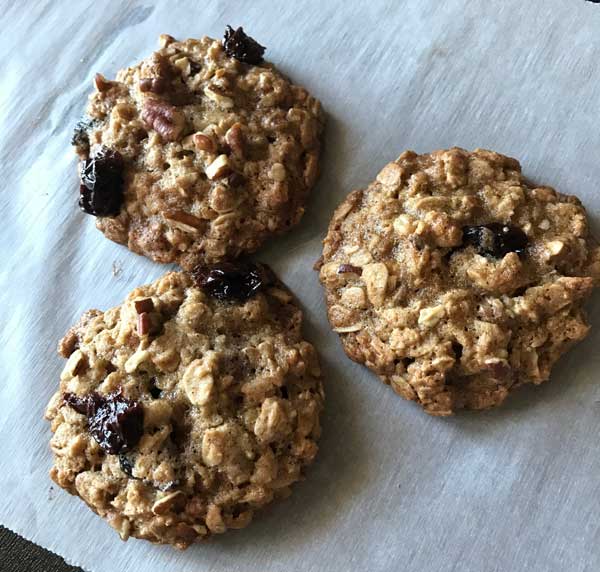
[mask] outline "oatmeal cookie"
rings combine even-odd
[[[336,210],[324,242],[323,256],[317,265],[325,289],[330,323],[340,336],[346,353],[355,361],[365,364],[404,398],[418,402],[429,414],[448,415],[460,408],[483,409],[501,404],[511,390],[526,383],[538,384],[548,379],[553,364],[565,351],[589,332],[582,306],[600,277],[600,251],[589,232],[585,210],[578,199],[525,181],[518,161],[491,151],[454,149],[419,155],[409,150],[383,168],[369,188],[352,192]]]
[[[152,284],[135,289],[121,306],[105,311],[88,311],[59,344],[59,353],[68,360],[61,375],[60,389],[52,398],[45,414],[51,423],[54,460],[51,476],[58,485],[81,498],[125,539],[131,536],[183,548],[210,535],[246,526],[256,510],[289,493],[290,486],[301,478],[303,470],[315,457],[320,429],[319,418],[324,398],[316,352],[301,336],[302,315],[291,293],[263,265],[225,264],[183,273],[168,273]]]
[[[119,71],[114,81],[97,74],[87,110],[88,118],[78,124],[72,142],[80,159],[80,206],[84,212],[98,217],[95,224],[110,239],[127,246],[131,250],[162,263],[176,262],[188,270],[200,263],[214,263],[256,250],[269,236],[284,232],[300,221],[310,189],[315,184],[324,117],[320,103],[303,88],[293,84],[261,57],[265,49],[239,29],[228,29],[222,42],[207,37],[177,41],[166,35],[160,37],[160,49],[135,66]]]

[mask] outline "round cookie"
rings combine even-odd
[[[368,188],[351,193],[336,210],[324,242],[323,256],[317,265],[326,293],[329,319],[350,358],[367,366],[404,398],[418,402],[431,415],[449,415],[459,408],[482,409],[500,404],[511,390],[526,383],[538,384],[548,379],[554,362],[572,345],[589,332],[582,306],[600,277],[600,251],[589,232],[586,214],[578,199],[525,181],[518,161],[487,150],[467,151],[455,148],[421,155],[408,150],[382,170]]]
[[[310,189],[316,181],[324,117],[320,103],[303,88],[293,84],[262,58],[264,49],[241,30],[228,29],[222,42],[207,37],[178,42],[166,34],[160,37],[160,49],[141,63],[118,72],[115,82],[96,74],[95,91],[90,97],[86,119],[78,124],[72,142],[81,160],[80,208],[97,217],[96,225],[108,238],[160,263],[178,263],[187,270],[200,263],[214,263],[254,251],[270,236],[284,232],[300,221]]]
[[[59,343],[59,353],[68,360],[61,375],[60,388],[48,405],[46,416],[51,422],[54,463],[50,477],[67,491],[80,497],[126,539],[131,536],[183,548],[216,533],[247,526],[256,510],[289,493],[290,486],[301,478],[303,469],[314,460],[320,430],[319,419],[324,397],[316,351],[301,336],[302,314],[289,290],[262,265],[227,265],[197,269],[194,274],[170,272],[153,283],[133,290],[122,305],[104,312],[94,310],[87,312]]]

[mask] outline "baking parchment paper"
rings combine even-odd
[[[427,417],[416,405],[403,401],[365,369],[347,360],[326,321],[321,289],[311,266],[320,254],[320,242],[333,208],[351,190],[367,184],[384,164],[408,147],[423,152],[454,145],[491,148],[521,159],[526,176],[582,198],[598,232],[600,164],[600,6],[583,0],[458,0],[241,2],[195,1],[5,1],[0,1],[0,247],[1,263],[0,304],[0,523],[93,572],[292,571],[506,571],[599,571],[600,447],[600,309],[597,298],[589,304],[593,334],[561,361],[548,384],[519,391],[500,410],[445,419]],[[56,342],[85,309],[116,306],[133,287],[151,281],[167,270],[106,240],[76,206],[78,187],[75,160],[69,145],[72,128],[82,113],[95,71],[109,76],[152,52],[161,32],[180,38],[207,34],[219,38],[226,24],[241,25],[268,48],[267,58],[322,100],[329,115],[322,175],[301,226],[259,253],[298,295],[306,312],[306,336],[318,346],[326,375],[327,405],[319,459],[290,498],[261,513],[251,526],[181,552],[135,540],[122,544],[113,530],[76,499],[50,484],[49,426],[42,418],[45,405],[56,387],[63,362],[55,353]]]

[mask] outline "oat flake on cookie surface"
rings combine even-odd
[[[199,263],[213,263],[255,250],[270,236],[284,232],[299,222],[304,212],[305,203],[317,177],[320,141],[324,118],[320,103],[263,60],[264,48],[241,30],[228,28],[223,42],[207,38],[178,41],[167,35],[160,36],[160,49],[141,63],[118,72],[114,82],[96,74],[95,91],[90,97],[86,119],[78,124],[72,141],[82,161],[80,167],[81,185],[80,208],[97,217],[96,226],[109,238],[160,263],[177,262],[187,270]]]
[[[60,387],[45,412],[51,423],[54,464],[50,475],[62,488],[79,497],[116,529],[122,538],[135,537],[184,548],[213,534],[247,526],[256,510],[289,493],[291,485],[302,477],[303,468],[314,460],[320,429],[319,419],[324,399],[317,356],[313,346],[302,339],[301,330],[302,315],[290,291],[262,264],[224,265],[198,269],[192,274],[170,272],[153,283],[133,290],[122,305],[104,312],[94,310],[87,312],[59,343],[59,353],[68,359],[61,376]]]
[[[317,266],[326,292],[329,319],[350,358],[367,366],[404,398],[418,402],[431,415],[449,415],[459,408],[482,409],[500,405],[511,390],[528,382],[538,384],[548,379],[553,364],[569,347],[586,336],[588,329],[582,305],[600,279],[600,250],[590,234],[584,208],[576,197],[560,194],[551,188],[534,186],[523,178],[518,161],[491,151],[454,148],[421,155],[408,151],[385,167],[366,189],[352,192],[336,210],[324,242],[323,255]]]

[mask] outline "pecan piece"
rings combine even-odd
[[[140,91],[145,92],[150,92],[158,94],[162,93],[166,90],[167,83],[165,79],[161,77],[155,78],[144,78],[140,79],[139,84]]]
[[[111,89],[115,82],[108,80],[101,74],[97,73],[94,78],[94,82],[96,89],[100,92],[105,92]]]
[[[138,315],[138,319],[137,330],[140,337],[147,335],[150,331],[151,323],[149,314],[147,312],[143,312]]]
[[[134,301],[134,306],[137,314],[147,313],[153,311],[154,307],[153,299],[149,298],[145,298]]]
[[[193,136],[193,142],[197,149],[212,153],[216,152],[216,144],[212,138],[202,133],[195,133]]]
[[[236,122],[228,130],[225,135],[225,140],[231,149],[234,155],[238,157],[243,158],[244,154],[244,137],[240,122]]]
[[[231,173],[231,169],[229,163],[227,155],[221,154],[205,169],[205,173],[210,180],[214,180],[222,177],[227,175]]]
[[[362,274],[362,268],[351,264],[341,264],[337,270],[337,274],[352,273],[360,275]]]
[[[149,98],[145,100],[141,115],[143,120],[152,128],[166,141],[176,141],[182,133],[185,123],[185,119],[182,113],[175,107],[161,100],[153,98]]]

